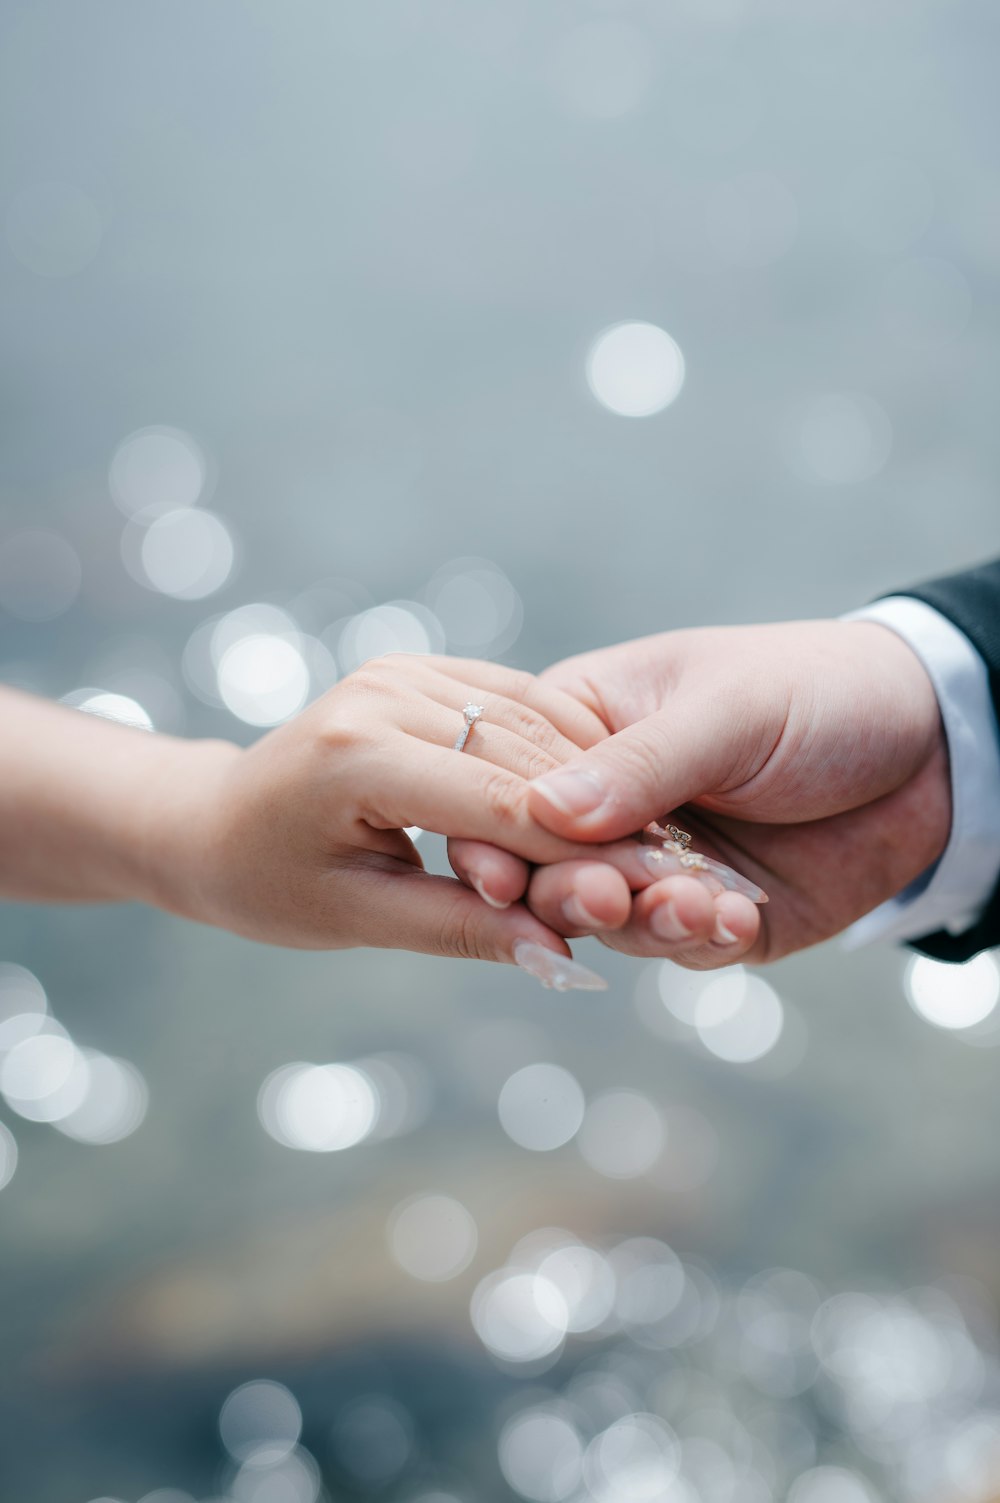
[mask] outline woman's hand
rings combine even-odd
[[[553,768],[606,734],[597,715],[558,689],[544,689],[532,676],[492,664],[397,655],[369,662],[290,722],[225,760],[211,785],[198,795],[202,833],[181,881],[164,894],[168,906],[259,940],[299,947],[383,946],[495,960],[518,960],[553,984],[600,984],[572,962],[565,942],[521,905],[495,907],[451,878],[428,875],[405,828],[414,826],[452,836],[496,842],[529,862],[554,861],[577,853],[577,847],[542,830],[527,811],[528,780]],[[462,752],[453,749],[468,701],[484,706]]]
[[[412,826],[477,841],[490,840],[529,863],[560,861],[581,849],[543,830],[527,811],[529,782],[605,736],[600,718],[576,699],[523,673],[485,663],[397,656],[368,663],[301,714],[244,751],[225,742],[188,742],[136,731],[8,691],[3,697],[6,729],[0,761],[0,831],[10,837],[0,858],[0,890],[28,898],[77,901],[139,899],[258,940],[297,947],[381,946],[516,962],[553,987],[600,986],[600,980],[572,961],[566,943],[522,904],[490,903],[453,879],[428,875],[405,829]],[[485,707],[461,752],[453,748],[469,701]]]

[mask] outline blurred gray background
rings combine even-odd
[[[455,647],[537,669],[572,651],[676,626],[827,614],[997,552],[1000,12],[990,3],[664,0],[242,0],[5,0],[0,11],[0,679],[128,717],[145,711],[157,729],[248,740],[384,646]],[[920,1503],[992,1499],[1000,1473],[1000,1375],[992,1334],[1000,1280],[1000,1108],[993,957],[956,983],[926,969],[908,987],[947,1027],[909,1005],[903,952],[825,947],[768,969],[749,1043],[712,1032],[676,974],[581,944],[580,957],[611,978],[607,995],[552,996],[505,969],[383,953],[308,955],[271,950],[139,908],[52,910],[7,905],[1,921],[0,1022],[31,992],[79,1045],[125,1061],[121,1120],[1,1101],[2,1496],[25,1503],[182,1496],[269,1503],[354,1499],[632,1503]],[[370,1110],[333,1152],[305,1152],[277,1070],[293,1061],[349,1064]],[[633,321],[666,331],[649,364],[604,331]],[[624,389],[655,408],[647,417],[614,410]]]

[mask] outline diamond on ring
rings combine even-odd
[[[484,713],[483,706],[470,702],[463,707],[464,725],[454,744],[454,750],[461,752],[475,723]]]

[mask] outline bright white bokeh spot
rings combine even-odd
[[[554,1284],[536,1274],[516,1269],[503,1269],[488,1275],[477,1287],[472,1298],[470,1310],[473,1327],[486,1348],[496,1357],[509,1362],[533,1362],[551,1356],[561,1348],[568,1328],[568,1312],[565,1300]]]
[[[109,483],[112,497],[122,511],[130,515],[150,510],[154,512],[193,507],[198,502],[206,483],[206,463],[200,447],[190,434],[169,427],[155,426],[136,431],[120,444],[111,461],[109,472]]]
[[[438,653],[445,647],[445,633],[433,612],[419,602],[397,601],[375,606],[351,618],[344,627],[337,646],[337,657],[345,673],[352,673],[366,661],[394,653]]]
[[[657,963],[656,981],[658,994],[664,1008],[678,1021],[693,1027],[698,1000],[709,978],[703,973],[687,969],[669,961],[665,960]],[[742,989],[744,968],[738,965],[729,967],[718,974],[718,979],[730,978],[730,984]]]
[[[81,1143],[103,1146],[120,1141],[134,1133],[144,1120],[148,1105],[148,1089],[141,1073],[130,1062],[90,1050],[83,1050],[88,1069],[87,1090],[81,1101],[55,1123],[59,1131]]]
[[[219,1418],[220,1438],[231,1457],[240,1462],[252,1461],[262,1466],[271,1465],[288,1456],[296,1447],[302,1428],[302,1416],[297,1400],[284,1385],[268,1380],[254,1380],[242,1385],[229,1394],[222,1407]]]
[[[708,981],[700,993],[695,1007],[694,1024],[703,1045],[718,1058],[731,1063],[750,1063],[765,1056],[774,1048],[781,1036],[784,1023],[784,1013],[780,999],[770,985],[760,977],[740,969],[734,977],[724,973]]]
[[[628,22],[612,20],[595,20],[584,22],[564,34],[558,41],[549,69],[552,86],[557,97],[570,112],[597,119],[614,119],[629,113],[641,103],[647,92],[652,78],[652,59],[656,52],[647,36]]]
[[[798,218],[795,200],[787,186],[769,173],[748,173],[709,188],[706,203],[706,231],[711,248],[720,259],[738,266],[762,267],[777,260],[791,248],[797,231]]]
[[[266,1078],[258,1095],[258,1116],[266,1131],[283,1146],[310,1152],[340,1151],[356,1145],[370,1134],[378,1119],[379,1101],[374,1084],[366,1074],[355,1066],[343,1064],[310,1065],[296,1063],[279,1068]]]
[[[518,1145],[534,1151],[551,1151],[570,1141],[577,1132],[584,1118],[585,1100],[582,1089],[570,1072],[554,1064],[536,1063],[522,1068],[509,1077],[501,1089],[498,1102],[498,1115],[505,1132]]]
[[[234,546],[228,527],[216,514],[194,507],[182,507],[160,513],[148,524],[139,551],[144,584],[159,592],[184,601],[201,599],[217,591],[229,579],[234,561]]]
[[[567,1330],[576,1333],[594,1330],[604,1322],[613,1310],[616,1291],[615,1276],[607,1259],[595,1249],[573,1240],[567,1240],[545,1254],[538,1263],[536,1271],[559,1290],[567,1305]]]
[[[600,1174],[610,1178],[633,1178],[648,1172],[659,1158],[665,1142],[664,1121],[656,1106],[640,1093],[629,1090],[611,1090],[596,1096],[588,1105],[578,1136],[578,1146],[585,1161]]]
[[[87,688],[70,692],[62,698],[62,702],[89,714],[141,730],[150,731],[154,729],[152,718],[142,705],[129,696],[104,690]]]
[[[0,1054],[25,1038],[41,1032],[45,1025],[48,1009],[46,994],[39,980],[24,967],[11,963],[0,963]]]
[[[218,666],[218,692],[223,704],[239,719],[254,726],[275,726],[296,714],[307,702],[310,686],[309,671],[299,645],[288,637],[258,633],[241,638],[225,650]]]
[[[13,254],[22,265],[39,276],[58,278],[77,273],[90,263],[97,254],[103,235],[101,215],[95,203],[77,186],[61,182],[47,182],[33,185],[19,192],[10,203],[6,217],[6,236]]]
[[[494,655],[507,650],[518,637],[523,623],[523,605],[519,594],[508,576],[497,566],[486,559],[465,558],[455,560],[441,568],[431,580],[425,593],[426,602],[444,632],[449,650],[459,653]]]
[[[685,380],[685,362],[680,348],[666,331],[652,324],[641,322],[626,322],[611,327],[598,336],[589,353],[586,364],[587,379],[592,393],[601,404],[616,414],[629,417],[649,416],[669,406],[679,395]]]
[[[4,1124],[0,1123],[0,1191],[8,1184],[14,1175],[17,1165],[18,1153],[16,1141],[10,1131]]]
[[[787,1503],[881,1503],[881,1495],[857,1473],[837,1466],[820,1466],[800,1475],[793,1483],[789,1491]]]
[[[578,1431],[568,1418],[554,1410],[540,1407],[523,1411],[505,1423],[498,1442],[498,1457],[501,1470],[510,1487],[523,1497],[538,1503],[559,1503],[574,1493],[579,1486],[582,1474],[583,1445]]]
[[[76,1109],[85,1099],[89,1085],[89,1068],[86,1058],[61,1027],[52,1021],[47,1021],[43,1031],[22,1039],[8,1050],[0,1063],[0,1091],[11,1108],[26,1119],[39,1122],[56,1122]]]
[[[1000,997],[1000,969],[995,952],[984,951],[963,964],[949,964],[918,955],[908,963],[904,976],[904,988],[914,1010],[927,1021],[942,1029],[959,1030],[974,1027],[992,1014]]]
[[[62,535],[47,529],[24,529],[0,539],[0,607],[21,620],[35,622],[51,620],[65,613],[78,597],[82,578],[81,564],[75,549]]]
[[[672,1486],[678,1478],[680,1466],[680,1447],[674,1431],[656,1415],[636,1412],[616,1420],[594,1438],[586,1450],[583,1463],[584,1480],[590,1495],[601,1503],[661,1503],[665,1499],[672,1503]]]
[[[475,1255],[478,1239],[476,1223],[469,1211],[454,1198],[439,1193],[416,1196],[401,1203],[391,1214],[387,1231],[389,1248],[397,1264],[414,1278],[429,1282],[443,1282],[455,1277],[467,1268]]]
[[[884,468],[892,449],[892,429],[885,411],[872,398],[856,393],[829,393],[815,398],[802,410],[796,431],[791,438],[789,456],[793,468],[808,481],[830,486],[856,484],[873,478]]]

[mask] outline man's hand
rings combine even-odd
[[[947,842],[951,813],[947,751],[933,687],[917,656],[894,632],[874,623],[818,621],[668,633],[568,659],[542,676],[599,715],[613,735],[533,784],[529,808],[544,828],[572,841],[614,841],[669,813],[694,836],[694,846],[758,882],[771,900],[760,909],[733,891],[714,898],[691,876],[676,876],[641,887],[615,867],[578,860],[528,872],[509,860],[502,870],[507,896],[526,881],[529,905],[542,920],[566,934],[586,932],[566,920],[583,906],[604,942],[633,954],[662,954],[696,967],[770,960],[828,938],[900,890],[936,860]],[[483,857],[462,845],[456,852],[458,869]],[[624,888],[635,894],[624,912]]]

